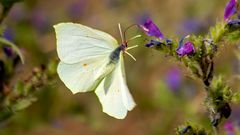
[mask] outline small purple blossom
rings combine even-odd
[[[139,25],[141,29],[145,32],[145,34],[149,36],[153,36],[160,39],[164,39],[164,36],[159,29],[155,23],[149,18],[148,18],[146,19],[145,19],[144,23]]]
[[[49,19],[48,19],[46,14],[41,10],[36,9],[36,10],[33,11],[31,15],[31,19],[30,17],[32,25],[41,33],[43,33],[47,31],[49,28],[50,30],[50,24]]]
[[[177,34],[181,35],[192,34],[198,34],[205,33],[207,31],[209,24],[212,24],[212,20],[211,18],[207,18],[207,20],[204,20],[204,21],[198,18],[187,18],[185,19],[181,22],[180,22],[178,27]]]
[[[167,72],[166,79],[165,79],[168,86],[171,90],[175,91],[179,90],[182,80],[181,73],[179,69],[175,68],[171,69],[169,69],[171,70]]]
[[[230,0],[227,4],[225,8],[224,16],[224,20],[227,21],[229,20],[231,16],[237,13],[237,0]]]
[[[71,4],[68,8],[68,15],[73,19],[77,19],[81,18],[84,13],[85,9],[86,11],[87,5],[87,1],[85,0],[80,0],[82,1],[78,1]]]
[[[10,12],[9,15],[9,16],[11,20],[11,21],[15,22],[19,22],[26,19],[28,17],[27,13],[26,8],[24,5],[18,4],[17,6],[13,6],[13,7]]]
[[[176,51],[179,56],[183,57],[183,56],[192,54],[196,51],[195,50],[193,43],[189,41],[187,42],[183,45],[184,38],[185,39],[189,36],[186,36],[184,37],[180,40],[178,49]]]
[[[156,40],[150,40],[150,42],[145,45],[146,47],[159,46],[162,44],[165,44],[161,42]]]
[[[226,122],[224,125],[224,129],[225,129],[228,135],[234,135],[234,126],[232,122]]]
[[[166,39],[166,44],[168,45],[172,45],[172,40],[170,39]]]
[[[192,42],[186,42],[184,45],[177,49],[177,54],[182,57],[182,56],[191,54],[195,52],[194,46]]]
[[[230,28],[233,27],[233,28],[236,27],[240,27],[240,20],[238,19],[233,19],[235,20],[230,20],[227,24]]]
[[[6,56],[10,57],[14,55],[14,52],[12,48],[7,46],[5,46],[4,45],[3,50]]]
[[[3,37],[9,41],[13,41],[15,35],[14,34],[13,30],[11,28],[7,27],[3,33]]]
[[[7,27],[3,33],[3,37],[7,40],[12,42],[13,41],[15,36],[13,30],[11,28]],[[10,57],[13,56],[14,52],[12,48],[8,46],[5,46],[2,48],[6,56]]]

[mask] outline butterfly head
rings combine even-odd
[[[122,44],[120,46],[121,51],[124,53],[125,53],[131,57],[132,59],[136,61],[137,60],[133,57],[134,56],[129,53],[126,51],[137,47],[139,46],[137,45],[129,47],[128,46],[128,42],[129,42],[137,38],[141,37],[141,35],[138,35],[133,37],[128,40],[126,40],[126,31],[130,28],[137,25],[135,25],[135,24],[128,27],[124,30],[124,33],[122,33],[122,31],[120,23],[118,24],[120,35],[122,40]]]
[[[122,44],[119,46],[122,51],[125,52],[127,47],[127,45],[126,44]]]

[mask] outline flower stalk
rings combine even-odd
[[[230,105],[232,98],[233,94],[230,87],[223,81],[223,77],[214,75],[214,58],[218,51],[221,46],[226,42],[234,42],[240,39],[239,32],[240,34],[240,20],[228,20],[228,22],[223,22],[217,23],[215,27],[210,28],[209,34],[202,36],[198,36],[192,35],[184,36],[179,42],[172,40],[170,46],[167,41],[155,35],[155,39],[151,39],[145,46],[154,49],[174,58],[178,61],[181,61],[191,72],[195,78],[200,79],[203,83],[206,94],[205,103],[206,109],[208,112],[211,124],[213,128],[212,134],[217,134],[217,130],[219,125],[223,119],[227,119],[231,114],[231,109]],[[182,127],[183,128],[178,128],[178,134],[198,133],[200,128],[195,128],[189,123]],[[148,30],[146,27],[142,30],[146,33],[144,34],[153,36],[155,33],[161,33],[160,30],[157,32],[155,27],[153,31],[151,26]],[[208,134],[208,131],[204,131],[204,133]],[[185,42],[183,41],[188,40]]]

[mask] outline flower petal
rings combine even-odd
[[[167,73],[165,78],[166,82],[166,83],[170,89],[171,90],[176,92],[180,89],[182,80],[182,76],[180,70],[177,68],[174,68],[170,69]]]
[[[176,51],[179,56],[182,57],[186,55],[189,55],[195,52],[195,49],[193,43],[189,41],[187,42],[183,45],[184,39],[188,38],[189,36],[189,35],[184,37],[180,40],[178,49]]]
[[[165,44],[159,41],[153,40],[149,40],[151,41],[144,46],[149,47],[151,47],[157,45],[155,46],[160,46],[161,44]]]
[[[195,51],[195,50],[194,46],[192,42],[187,42],[186,44],[185,42],[184,49],[184,50],[187,55],[190,54],[194,53]]]
[[[145,32],[146,35],[150,36],[154,36],[161,39],[164,39],[164,36],[159,29],[155,23],[149,18],[144,22],[144,23],[139,25],[141,29]]]
[[[234,29],[235,28],[239,28],[240,26],[240,20],[238,19],[234,19],[236,20],[230,20],[227,24],[228,27]]]
[[[232,122],[226,122],[224,125],[224,129],[229,133],[234,133],[234,126]]]
[[[230,0],[227,4],[225,8],[224,16],[224,20],[226,21],[230,20],[228,19],[237,12],[237,7],[236,9],[237,4],[237,0]]]
[[[9,57],[13,56],[14,52],[13,49],[7,46],[4,46],[3,49],[4,53]]]

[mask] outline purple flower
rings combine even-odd
[[[71,18],[72,19],[78,19],[83,16],[84,12],[87,8],[87,1],[85,0],[80,0],[82,1],[78,1],[71,4],[68,9],[68,14]]]
[[[181,83],[182,79],[181,74],[179,69],[175,68],[171,69],[171,70],[167,72],[166,78],[166,82],[168,86],[171,90],[175,91],[179,90]]]
[[[144,46],[149,47],[151,47],[156,45],[159,46],[162,44],[165,44],[159,41],[153,40],[149,40],[151,41]]]
[[[178,28],[177,34],[181,35],[185,35],[189,33],[190,34],[194,33],[195,34],[200,34],[205,32],[205,30],[206,32],[208,27],[206,27],[210,25],[208,24],[211,24],[211,19],[208,19],[203,21],[198,18],[187,18],[185,19],[183,20],[185,21],[180,22]]]
[[[230,17],[236,13],[237,13],[237,0],[230,0],[227,4],[225,8],[224,16],[224,20],[227,21],[231,18]]]
[[[5,46],[4,45],[3,50],[6,55],[6,56],[10,57],[14,55],[14,52],[12,48],[7,46]]]
[[[187,42],[183,45],[184,38],[185,39],[189,36],[186,36],[184,37],[180,40],[178,49],[176,51],[179,56],[183,57],[183,56],[192,54],[196,51],[195,50],[193,43],[189,41]]]
[[[144,22],[144,23],[139,25],[141,29],[145,32],[146,35],[151,36],[158,37],[156,38],[164,39],[164,36],[159,29],[155,23],[149,18],[147,18]]]
[[[14,34],[13,30],[11,28],[7,27],[3,33],[3,37],[9,41],[13,41],[15,35]]]
[[[170,39],[166,39],[166,44],[168,45],[172,45],[172,40]]]
[[[240,20],[239,19],[236,19],[228,21],[227,25],[231,28],[239,28],[240,26]]]
[[[15,36],[13,30],[11,28],[7,27],[3,33],[3,37],[9,41],[13,42],[11,41],[13,41]],[[8,46],[4,46],[3,49],[4,52],[6,56],[10,57],[13,56],[14,52],[12,48]]]
[[[24,5],[18,4],[17,6],[13,6],[13,7],[10,12],[9,15],[9,16],[11,20],[11,21],[15,22],[19,22],[26,19],[28,17],[27,13],[26,8]]]
[[[50,22],[46,14],[41,10],[35,9],[37,10],[32,11],[31,15],[31,19],[30,17],[32,25],[39,31],[37,32],[43,33],[50,29]]]
[[[232,122],[227,122],[224,124],[224,128],[228,134],[229,135],[233,135],[234,133],[234,126]]]

